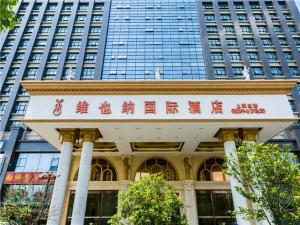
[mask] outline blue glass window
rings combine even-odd
[[[103,80],[112,79],[135,79],[154,80],[157,73],[161,79],[206,79],[206,75],[200,30],[197,11],[196,1],[192,0],[171,0],[165,1],[159,0],[126,0],[124,1],[112,1],[108,30],[102,78]],[[214,32],[218,32],[217,26],[211,28]]]

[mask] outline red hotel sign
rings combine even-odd
[[[45,184],[47,179],[43,179],[39,178],[39,174],[40,176],[41,172],[7,172],[4,180],[4,184]],[[54,179],[51,179],[50,183],[54,183]]]

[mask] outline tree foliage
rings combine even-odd
[[[154,174],[149,177],[145,177],[140,181],[132,183],[128,190],[119,194],[119,199],[120,215],[116,215],[108,222],[112,225],[162,225],[160,224],[169,225],[188,225],[185,217],[181,215],[181,209],[184,207],[174,189],[175,188],[170,185],[165,184],[164,180],[161,174]]]
[[[237,149],[238,161],[232,155],[226,159],[225,165],[227,169],[227,173],[236,179],[240,185],[235,187],[238,192],[251,201],[254,205],[253,209],[240,208],[233,213],[241,215],[246,219],[256,219],[257,221],[266,220],[269,224],[282,225],[292,225],[299,224],[300,218],[300,182],[299,163],[297,163],[296,158],[287,147],[279,148],[278,145],[271,144],[265,145],[261,144],[257,145],[245,142]]]
[[[16,223],[19,225],[38,224],[40,218],[46,218],[49,209],[45,206],[50,203],[49,202],[50,197],[51,193],[46,193],[49,195],[45,200],[45,192],[41,191],[35,192],[33,185],[26,185],[16,188],[11,188],[6,191],[4,199],[1,204],[0,209],[0,222],[5,222]]]
[[[0,0],[0,32],[1,32],[7,29],[12,29],[18,21],[13,9],[17,4],[20,1],[16,0]]]

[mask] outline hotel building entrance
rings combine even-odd
[[[246,221],[239,217],[234,218],[227,211],[239,207],[253,207],[234,188],[237,182],[225,174],[223,170],[224,157],[231,154],[236,155],[236,150],[241,141],[263,142],[276,135],[295,121],[287,96],[296,81],[192,81],[94,82],[75,81],[57,82],[24,82],[23,86],[30,93],[31,97],[24,123],[61,151],[60,161],[58,167],[58,176],[55,183],[47,225],[67,224],[78,225],[106,224],[110,217],[118,212],[117,194],[127,189],[129,184],[151,174],[161,172],[167,182],[174,186],[184,205],[184,209],[182,213],[186,215],[190,225],[230,225],[236,222],[243,225],[251,225],[253,221]]]

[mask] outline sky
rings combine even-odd
[[[300,0],[295,0],[296,3],[298,7],[298,8],[300,12]]]

